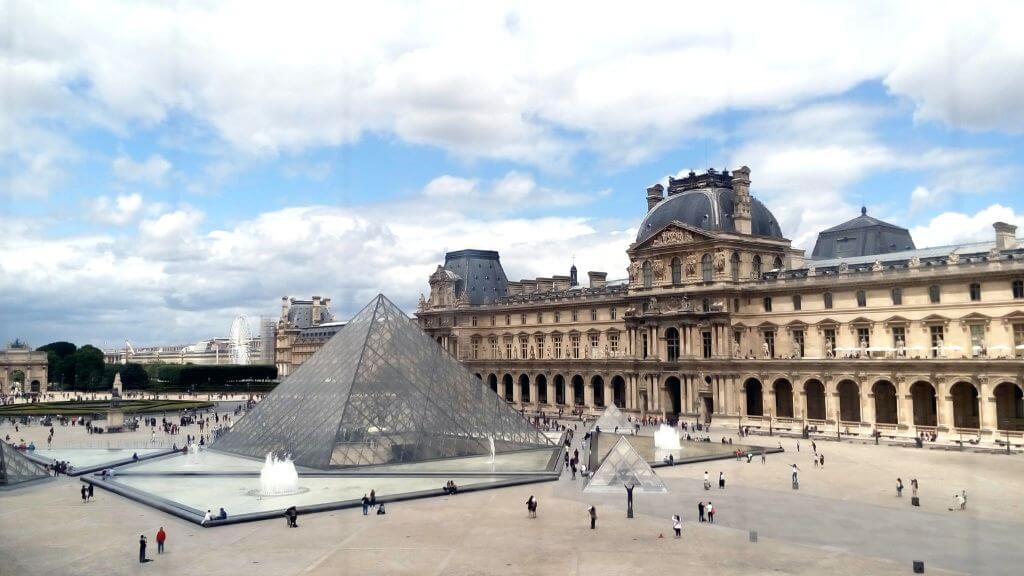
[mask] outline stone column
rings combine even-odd
[[[593,388],[589,379],[590,378],[585,378],[583,383],[584,393],[584,406],[588,408],[594,408],[594,399]]]
[[[513,402],[520,405],[522,400],[521,396],[520,385],[519,381],[517,377],[513,376],[512,384],[513,396]]]
[[[555,385],[553,375],[546,375],[546,388],[548,404],[553,406],[556,405]]]
[[[937,413],[936,417],[938,426],[943,427],[951,431],[954,426],[953,403],[952,398],[949,394],[949,384],[943,382],[940,384],[936,384],[936,409]]]
[[[860,395],[861,401],[861,408],[860,413],[862,422],[866,422],[872,425],[874,425],[876,421],[875,406],[875,397],[873,391],[870,389],[864,389]]]
[[[910,383],[905,381],[897,384],[897,419],[899,424],[907,426],[908,429],[914,427],[913,408],[912,397],[909,390]]]
[[[997,420],[997,408],[996,399],[993,394],[995,386],[991,382],[979,383],[979,428],[983,430],[989,430],[993,432],[997,432],[1000,424]]]

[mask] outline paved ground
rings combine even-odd
[[[1024,495],[1024,456],[956,453],[819,441],[827,466],[814,470],[806,441],[797,455],[794,440],[782,440],[788,454],[768,456],[767,464],[727,461],[657,469],[672,491],[667,496],[637,495],[635,520],[624,518],[624,495],[591,496],[580,491],[582,484],[569,480],[395,504],[384,517],[363,517],[357,509],[300,517],[300,529],[287,529],[283,520],[204,529],[99,490],[93,503],[81,504],[77,480],[65,479],[14,492],[0,493],[0,574],[182,574],[194,572],[264,574],[578,574],[670,573],[694,568],[713,574],[909,574],[911,559],[925,560],[928,573],[1017,574],[1024,558],[1018,539]],[[712,500],[719,512],[715,526],[695,523],[697,500]],[[703,491],[700,478],[706,468],[714,479],[720,470],[726,473],[727,489]],[[138,534],[149,535],[151,564],[137,564]],[[168,553],[157,558],[153,538],[160,525],[169,532]],[[954,490],[968,490],[968,511],[948,512]],[[673,540],[669,516],[680,512],[686,521],[683,540]],[[909,506],[909,478],[921,480],[922,508]],[[540,499],[539,519],[527,520],[524,503],[531,493]],[[77,442],[78,429],[58,427],[55,444]],[[802,467],[800,492],[789,488],[789,463]],[[598,530],[588,530],[585,509],[591,503],[599,508]],[[46,442],[42,427],[22,428],[21,437]],[[894,486],[897,475],[908,485],[903,499],[896,498]],[[743,441],[775,446],[777,438],[751,437]],[[759,542],[749,543],[747,530],[758,530]],[[13,431],[4,423],[0,435]]]

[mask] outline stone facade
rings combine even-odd
[[[0,395],[11,394],[16,392],[45,394],[48,390],[48,366],[47,353],[20,347],[10,347],[0,352]],[[18,379],[22,383],[16,383]]]
[[[275,339],[274,361],[278,369],[278,377],[284,379],[317,351],[335,333],[343,326],[344,322],[335,322],[329,308],[331,299],[314,296],[309,300],[301,300],[293,298],[283,297],[281,315],[273,332]],[[269,330],[261,331],[270,334]]]
[[[1024,429],[1024,248],[1016,240],[1014,227],[997,223],[994,241],[811,261],[782,237],[750,234],[749,170],[744,168],[723,179],[717,172],[713,186],[730,186],[735,224],[729,229],[708,229],[684,218],[671,221],[652,233],[640,227],[644,240],[628,246],[627,279],[607,282],[604,272],[589,272],[589,286],[576,285],[575,274],[508,283],[506,295],[476,306],[451,288],[469,280],[438,270],[431,278],[431,288],[445,291],[423,299],[417,317],[423,328],[510,403],[528,410],[598,412],[612,402],[631,413],[731,421],[744,425],[798,429],[808,424],[860,434],[914,435],[925,430],[986,436]],[[654,187],[646,192],[650,215],[662,209],[658,203],[673,201]],[[670,184],[673,193],[704,194],[697,176],[692,185]],[[766,221],[754,222],[753,229],[766,229]]]

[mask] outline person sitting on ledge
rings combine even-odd
[[[219,513],[217,519],[222,520],[226,520],[228,516],[224,508],[220,506]]]

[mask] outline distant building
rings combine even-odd
[[[232,360],[230,338],[210,338],[193,344],[140,347],[133,347],[126,343],[125,347],[118,349],[106,350],[104,354],[105,362],[112,364],[131,362],[141,364],[152,364],[156,363],[209,365],[230,364]],[[263,349],[263,338],[257,337],[250,342],[254,357],[261,358]]]
[[[281,315],[277,323],[275,333],[274,361],[278,368],[279,379],[289,375],[300,365],[322,347],[325,342],[344,326],[345,322],[336,322],[329,308],[331,299],[314,296],[309,300],[300,300],[283,296]]]
[[[0,353],[0,397],[6,394],[25,393],[46,393],[48,389],[48,363],[47,352],[33,351],[27,346],[17,341]]]

